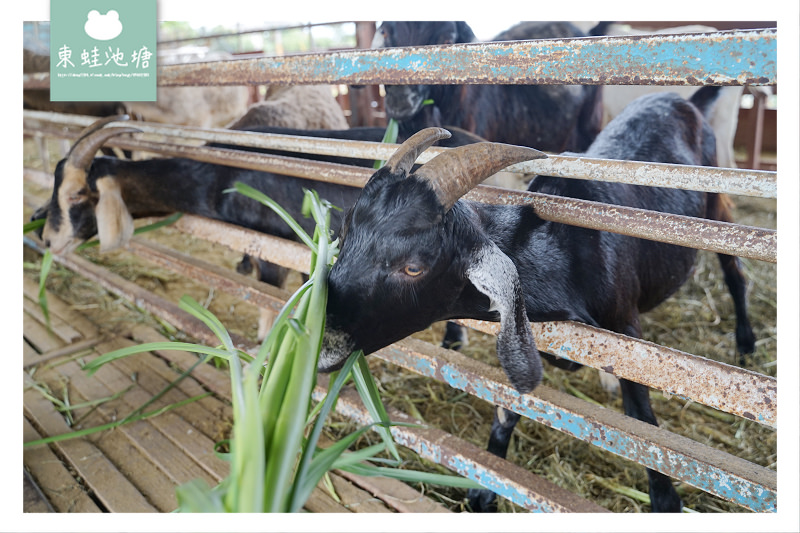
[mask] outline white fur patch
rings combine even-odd
[[[105,252],[126,246],[133,234],[134,228],[133,220],[123,200],[119,184],[112,178],[97,179],[97,187],[99,194],[99,199],[96,209],[97,228],[101,251]]]
[[[346,360],[355,348],[355,344],[347,333],[340,330],[333,330],[326,328],[323,337],[322,346],[318,362],[318,370],[324,372],[332,371],[338,369]]]

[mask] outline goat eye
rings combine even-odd
[[[424,269],[418,266],[414,265],[407,265],[404,269],[405,274],[411,277],[416,277],[424,273]]]
[[[85,187],[82,189],[68,196],[68,203],[73,204],[79,203],[85,200],[87,195]]]

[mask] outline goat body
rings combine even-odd
[[[341,107],[332,94],[330,86],[313,85],[269,86],[264,100],[251,105],[243,116],[238,118],[225,127],[238,130],[258,126],[282,127],[309,130],[316,129],[339,130],[348,128],[348,122]]]
[[[602,117],[600,86],[556,85],[470,85],[386,85],[385,107],[388,116],[397,119],[402,133],[409,135],[425,127],[449,124],[463,128],[491,141],[534,147],[541,150],[560,152],[564,150],[581,151],[586,149],[599,131]],[[380,24],[372,48],[384,47],[434,45],[475,42],[477,38],[466,23],[445,21],[423,22],[389,22]],[[586,35],[569,22],[523,22],[496,36],[492,41],[577,37]],[[422,106],[425,99],[433,99],[435,106]]]
[[[367,354],[440,320],[467,318],[501,321],[497,352],[502,366],[512,384],[523,393],[533,389],[540,379],[539,358],[527,321],[573,320],[641,338],[639,315],[662,302],[686,282],[697,252],[693,249],[547,221],[539,218],[532,207],[490,205],[462,200],[443,205],[435,191],[451,178],[461,182],[469,164],[486,158],[468,155],[474,146],[450,150],[415,171],[382,169],[375,173],[344,222],[340,255],[330,274],[327,329],[319,364],[325,370],[337,369],[352,350],[363,349]],[[638,98],[600,133],[586,153],[589,157],[696,165],[715,165],[715,138],[703,114],[716,97],[718,87],[701,88],[689,102],[668,92]],[[539,176],[528,186],[530,191],[702,218],[731,221],[724,197],[709,193]],[[719,254],[737,311],[737,347],[744,353],[753,351],[754,339],[746,314],[745,283],[736,258]],[[625,413],[656,425],[646,386],[621,379]],[[667,476],[648,470],[653,511],[678,511],[682,505]],[[495,419],[489,449],[503,456],[518,415],[508,412]],[[488,508],[494,496],[486,490],[469,494],[473,508]],[[549,361],[571,369],[579,366],[544,354]],[[425,170],[439,160],[434,172],[444,176],[429,178]],[[456,177],[448,178],[448,166],[456,169]]]

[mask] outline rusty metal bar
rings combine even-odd
[[[670,214],[622,206],[615,206],[594,202],[480,185],[465,195],[465,199],[487,203],[532,206],[539,217],[545,220],[573,225],[683,246],[777,263],[777,231],[740,225],[731,223]]]
[[[312,84],[571,84],[656,85],[777,85],[777,29],[750,31],[729,31],[672,35],[624,36],[496,42],[332,52],[164,66],[158,68],[157,78],[159,86],[210,85]],[[49,73],[23,74],[23,88],[48,88]]]
[[[641,383],[653,388],[749,419],[770,427],[777,427],[777,380],[764,375],[630,337],[572,322],[531,323],[537,345],[546,352]],[[300,244],[225,223],[185,214],[175,225],[178,230],[307,274],[310,261],[310,250]],[[497,323],[473,320],[460,320],[462,324],[482,332],[497,335]],[[194,269],[171,265],[176,259],[163,258],[158,263],[192,277]],[[230,291],[228,280],[217,283],[211,276],[204,275],[197,280],[223,290]],[[653,361],[659,361],[659,368],[670,370],[657,373],[651,371]],[[232,277],[240,277],[231,272]]]
[[[291,295],[288,291],[270,285],[207,262],[198,260],[152,241],[146,241],[138,237],[133,237],[128,246],[129,251],[144,259],[204,284],[223,291],[253,305],[271,310],[275,314],[279,313]]]
[[[503,497],[534,512],[608,512],[608,510],[576,495],[546,480],[497,457],[485,450],[434,427],[429,426],[412,428],[393,426],[391,432],[396,442],[411,449],[424,458],[446,467],[465,477],[472,479]],[[372,423],[372,419],[353,389],[348,389],[341,393],[336,406],[336,411],[363,425]],[[387,414],[393,422],[408,424],[420,424],[417,420],[394,408],[387,407]],[[318,387],[314,392],[315,400],[322,401],[325,390]],[[327,386],[327,376],[319,376],[317,381]]]
[[[777,379],[769,376],[677,350],[576,322],[545,322],[531,324],[536,344],[541,351],[611,373],[621,378],[628,379],[685,399],[689,399],[720,410],[755,421],[768,427],[777,428]],[[481,332],[497,335],[500,324],[485,321],[471,320],[458,320],[461,324]],[[655,364],[659,371],[652,372]]]
[[[173,225],[178,229],[195,236],[230,248],[297,271],[302,273],[309,274],[310,257],[310,250],[305,246],[299,243],[261,233],[228,223],[206,219],[198,216],[184,215]]]
[[[538,387],[534,394],[521,395],[508,383],[501,370],[471,359],[457,352],[440,348],[418,340],[409,338],[376,352],[378,357],[423,375],[431,377],[498,405],[506,407],[532,419],[695,486],[725,499],[758,511],[775,511],[777,496],[777,477],[775,472],[616,412],[598,407],[545,386]],[[54,259],[114,293],[132,300],[137,306],[166,319],[197,338],[216,343],[207,329],[174,305],[107,271],[73,254]],[[441,448],[441,437],[432,441],[427,439],[418,447],[420,453],[481,482],[492,489],[510,486],[507,479],[494,479],[491,469],[476,468],[470,459],[465,462],[446,448]],[[255,349],[242,339],[234,338],[236,346],[249,352]],[[43,253],[41,242],[25,237],[25,243]],[[419,433],[409,438],[399,437],[399,441],[413,443],[419,440]]]
[[[558,177],[604,181],[771,198],[777,198],[777,172],[624,161],[605,160],[582,157],[551,155],[546,159],[536,160],[510,166],[507,171],[554,176]],[[195,139],[211,142],[222,142],[262,148],[337,156],[358,157],[366,159],[387,160],[397,148],[396,144],[380,143],[234,131],[223,129],[207,129],[192,127],[184,127],[136,121],[135,126],[147,133]],[[95,117],[71,116],[55,113],[24,110],[24,117],[34,122],[67,124],[85,127],[94,121]],[[432,146],[419,157],[420,164],[428,161],[446,149]],[[130,126],[131,122],[121,122],[116,124]]]
[[[481,483],[522,506],[534,511],[551,512],[607,512],[607,510],[488,452],[436,428],[404,427],[393,427],[392,432],[397,442],[415,451],[425,458]],[[56,261],[97,283],[114,294],[130,300],[141,308],[168,321],[183,331],[209,345],[216,345],[219,341],[202,322],[180,309],[172,303],[74,254],[54,257]],[[372,419],[357,397],[346,392],[341,395],[336,407],[337,412],[357,421],[371,423]],[[231,334],[234,346],[254,356],[258,348],[240,337]],[[325,376],[318,376],[318,384],[314,390],[314,397],[319,400],[327,392]],[[391,419],[400,422],[415,422],[411,418],[397,410],[390,408]],[[42,244],[32,239],[25,239],[26,244],[43,253]],[[170,267],[177,264],[168,259],[158,262]],[[136,248],[143,248],[150,245],[142,242]],[[156,256],[160,253],[154,248],[150,255]]]
[[[777,262],[777,231],[621,206],[614,206],[588,201],[480,185],[464,197],[469,200],[493,204],[516,205],[530,205],[542,219],[662,242],[775,263]],[[190,157],[197,160],[283,174],[361,188],[372,174],[372,169],[236,150],[168,144],[117,138],[112,138],[107,145],[130,150],[144,150],[179,157]]]
[[[543,351],[644,384],[650,387],[773,427],[777,425],[777,379],[642,340],[572,322],[531,323],[536,343]],[[300,244],[221,222],[185,214],[175,225],[178,230],[307,274],[311,251]],[[271,295],[272,301],[253,300],[253,290],[258,291],[263,284],[255,285],[243,293],[224,278],[227,272],[220,271],[218,275],[200,274],[197,280],[236,295],[257,305],[279,310],[281,304]],[[197,268],[189,268],[188,260],[181,261],[164,251],[158,251],[163,258],[151,259],[162,265],[192,277]],[[498,327],[496,323],[474,320],[458,321],[473,329],[495,335]],[[132,249],[148,258],[156,253],[134,238]],[[659,361],[659,368],[670,370],[657,373],[651,371],[653,361]],[[241,276],[231,272],[228,276],[238,280]]]
[[[757,511],[775,512],[777,503],[777,475],[774,471],[717,450],[711,451],[707,446],[608,409],[593,405],[561,392],[540,385],[533,393],[521,395],[508,382],[501,370],[469,358],[458,352],[436,347],[413,338],[408,338],[376,352],[376,356],[422,375],[434,378],[456,388],[516,412],[533,420],[563,432],[723,498]]]

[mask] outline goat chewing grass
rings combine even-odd
[[[197,479],[177,488],[179,511],[254,512],[299,512],[316,486],[329,469],[343,469],[365,475],[381,475],[407,480],[474,488],[480,485],[460,477],[377,467],[362,463],[386,451],[395,458],[389,464],[399,465],[400,458],[388,428],[391,424],[361,352],[354,352],[331,381],[326,398],[312,409],[311,394],[315,384],[325,319],[328,272],[338,252],[338,242],[329,240],[330,206],[311,191],[306,191],[304,211],[315,219],[316,227],[313,238],[304,232],[281,207],[258,191],[238,182],[235,190],[276,210],[312,250],[311,276],[286,303],[255,358],[235,348],[228,333],[216,317],[191,298],[181,297],[181,307],[205,323],[223,343],[215,348],[187,343],[150,343],[111,352],[89,363],[85,368],[91,373],[107,362],[136,353],[153,350],[176,349],[191,351],[227,361],[231,375],[234,424],[227,458],[231,464],[229,476],[213,489]],[[375,422],[359,429],[325,449],[317,449],[318,439],[339,392],[350,376]],[[384,441],[357,453],[346,454],[345,450],[373,425]]]

